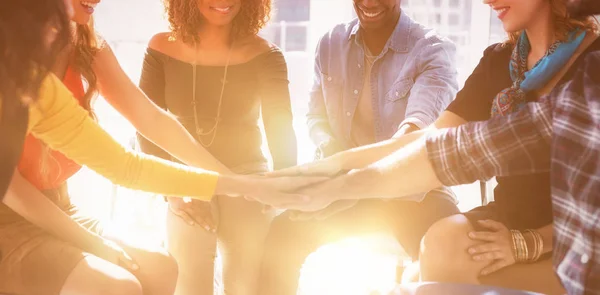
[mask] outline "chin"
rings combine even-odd
[[[521,26],[520,26],[513,24],[508,23],[504,23],[503,26],[504,29],[506,33],[510,34],[513,33],[517,33],[521,31],[522,30]]]
[[[79,25],[87,25],[89,22],[91,18],[89,15],[80,15],[76,14],[70,19],[74,22]]]
[[[209,26],[220,27],[224,27],[229,25],[233,22],[229,21],[217,21],[211,20],[213,21],[208,21],[207,24],[211,25]]]

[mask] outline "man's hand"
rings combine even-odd
[[[186,198],[168,197],[169,204],[169,208],[171,212],[179,217],[191,226],[198,225],[210,232],[216,232],[216,223],[213,217],[211,203],[209,202],[197,200],[193,200]]]
[[[304,212],[314,212],[322,210],[326,208],[334,202],[340,199],[340,192],[342,192],[341,186],[343,185],[343,179],[341,182],[339,178],[326,178],[321,181],[307,186],[300,187],[294,193],[307,197],[308,202],[298,203],[286,208]]]
[[[267,173],[266,175],[272,177],[295,176],[334,176],[343,173],[343,165],[345,154],[344,152],[333,155],[334,156],[312,162],[301,165]]]
[[[318,160],[332,156],[336,154],[345,150],[341,144],[336,140],[334,139],[330,139],[320,144],[318,147],[320,157],[314,160]]]
[[[245,198],[250,201],[255,201],[273,208],[280,209],[296,209],[303,208],[307,203],[312,202],[309,196],[304,195],[301,191],[306,188],[331,179],[328,177],[306,176],[290,177],[276,177],[254,176],[236,176],[238,189]]]

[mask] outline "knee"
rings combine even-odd
[[[272,224],[267,236],[266,237],[264,246],[265,250],[265,255],[274,259],[294,256],[299,254],[300,250],[302,249],[305,242],[310,238],[306,235],[308,227],[301,221],[292,221],[287,214],[282,214],[276,218]]]
[[[160,260],[160,264],[164,269],[164,281],[171,284],[175,286],[177,281],[178,275],[178,264],[175,258],[166,252],[165,254],[161,254],[158,259]]]
[[[174,257],[167,253],[154,253],[149,259],[148,264],[151,267],[155,266],[155,270],[153,276],[151,279],[151,284],[154,285],[152,294],[173,294],[177,283],[178,275],[178,265]]]
[[[104,291],[99,294],[112,295],[143,295],[143,289],[141,284],[132,273],[126,277],[118,279],[112,280],[110,282],[106,282]]]
[[[422,272],[426,272],[432,268],[442,268],[446,269],[451,268],[456,264],[457,259],[462,259],[469,242],[467,236],[468,232],[473,229],[469,222],[464,216],[459,214],[445,218],[433,224],[426,233],[421,242],[420,265]]]
[[[287,216],[282,215],[277,218],[272,227],[265,241],[265,249],[262,264],[263,270],[280,270],[284,268],[297,268],[302,265],[307,256],[315,249],[311,235],[303,234],[307,232],[303,226],[302,222],[293,223]]]
[[[143,295],[143,288],[141,283],[135,275],[121,267],[95,256],[88,256],[78,264],[76,266],[67,278],[60,293],[61,294],[118,295]]]

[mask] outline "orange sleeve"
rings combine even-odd
[[[218,173],[182,165],[130,150],[119,144],[94,121],[90,117],[87,111],[80,106],[68,90],[56,76],[50,74],[45,80],[40,91],[40,98],[30,109],[30,116],[29,129],[32,134],[44,142],[51,148],[62,153],[79,164],[88,167],[116,184],[129,188],[171,196],[187,196],[204,200],[210,200],[214,193],[218,178]]]

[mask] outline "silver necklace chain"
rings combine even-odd
[[[231,57],[234,45],[235,42],[232,42],[228,55],[227,60],[224,71],[223,77],[221,81],[221,89],[215,121],[213,127],[206,131],[199,127],[199,122],[197,111],[196,85],[197,81],[198,44],[196,42],[194,48],[195,50],[194,55],[194,59],[192,75],[193,76],[192,97],[192,102],[194,115],[195,129],[199,142],[205,147],[209,147],[213,144],[217,134],[218,126],[221,120],[221,111],[225,85],[227,82],[228,68],[230,64]],[[210,140],[206,145],[202,137],[212,134],[212,136]]]

